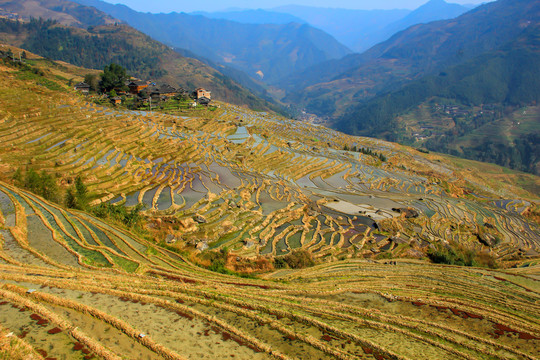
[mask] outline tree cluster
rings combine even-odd
[[[107,36],[100,36],[99,31],[93,32],[83,32],[79,29],[59,26],[57,22],[52,20],[32,19],[28,22],[21,22],[4,19],[0,19],[0,32],[15,35],[25,35],[26,40],[21,47],[45,57],[68,62],[75,65],[90,68],[102,68],[112,63],[119,64],[131,74],[140,78],[158,78],[166,75],[166,71],[160,68],[160,61],[152,47],[137,46],[128,42],[128,37],[121,33],[122,27],[115,30],[118,34],[112,33]]]
[[[356,146],[351,147],[350,149],[348,145],[345,145],[343,149],[345,150],[343,151],[352,151],[375,157],[379,159],[380,161],[385,162],[387,161],[387,158],[381,153],[374,152],[374,151],[368,148],[360,148]]]
[[[127,86],[125,85],[125,81],[129,78],[126,72],[126,69],[119,65],[113,63],[105,66],[104,71],[101,77],[101,81],[99,83],[99,87],[100,91],[104,92],[109,92],[119,90],[127,90]]]
[[[92,214],[99,218],[112,220],[121,223],[129,228],[140,228],[143,218],[141,214],[144,205],[140,204],[131,209],[128,209],[124,206],[120,206],[107,203],[101,203],[101,204],[91,209]]]
[[[28,169],[24,175],[22,171],[19,167],[13,176],[13,179],[17,185],[26,189],[50,201],[58,202],[59,198],[59,192],[55,177],[49,174],[44,171],[38,172],[32,168]]]
[[[316,265],[310,252],[302,249],[299,249],[294,251],[287,255],[279,257],[274,258],[274,266],[276,269],[283,268],[300,269],[310,267]]]
[[[86,186],[83,182],[81,177],[77,176],[74,183],[73,187],[69,188],[66,193],[65,199],[65,203],[66,207],[75,209],[84,210],[87,208],[88,202],[88,191]]]

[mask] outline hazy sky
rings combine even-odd
[[[154,13],[163,12],[219,11],[233,7],[240,8],[262,8],[267,9],[279,6],[292,4],[322,7],[328,7],[354,9],[415,9],[429,0],[334,0],[330,2],[326,0],[218,0],[207,0],[203,1],[183,0],[161,0],[157,1],[139,0],[104,0],[110,3],[116,4],[119,3],[124,4],[138,11],[150,12]],[[490,0],[447,0],[447,2],[463,4],[479,4]]]

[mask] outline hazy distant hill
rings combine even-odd
[[[446,67],[459,64],[487,52],[492,51],[516,38],[530,22],[538,22],[540,9],[540,5],[537,1],[527,0],[500,0],[476,8],[455,19],[417,25],[395,35],[390,39],[359,55],[350,55],[344,58],[317,65],[303,72],[284,80],[279,84],[290,91],[289,98],[297,103],[304,105],[311,111],[322,115],[339,116],[348,105],[367,100],[384,91],[396,89],[409,81],[440,70]]]
[[[398,32],[406,29],[411,26],[424,23],[428,23],[433,21],[451,19],[457,17],[470,10],[470,7],[468,7],[457,4],[448,3],[443,0],[430,0],[430,1],[421,6],[403,18],[388,25],[380,32],[379,39],[382,41],[387,39]]]
[[[241,69],[251,76],[260,78],[270,83],[293,72],[301,71],[312,65],[331,59],[341,58],[352,51],[324,32],[305,24],[243,24],[226,20],[213,19],[181,13],[160,14],[140,13],[122,5],[113,5],[97,0],[76,0],[80,3],[93,6],[116,18],[120,19],[158,40],[172,46],[186,49],[219,63],[223,63]]]
[[[237,104],[259,109],[278,108],[262,100],[223,74],[195,59],[185,57],[127,25],[111,25],[91,26],[87,29],[64,26],[51,20],[34,20],[23,24],[0,18],[0,41],[27,49],[42,56],[90,68],[101,69],[112,61],[126,67],[130,75],[186,88],[205,87],[211,89],[215,98]],[[65,1],[49,0],[35,1],[21,0],[18,15],[25,17],[34,17],[37,9],[44,13],[43,9],[55,8],[55,18],[59,17],[69,23],[75,21],[82,27],[90,26],[85,21],[98,18],[111,19],[109,16],[93,8],[82,6]],[[76,8],[80,11],[69,17],[60,11]],[[91,20],[90,24],[96,21]]]
[[[288,14],[301,18],[313,26],[323,30],[333,36],[339,41],[355,51],[360,52],[365,50],[381,41],[386,39],[383,34],[385,27],[403,18],[411,12],[410,10],[401,9],[393,10],[356,10],[290,5],[274,8],[272,11]]]
[[[189,14],[194,15],[201,15],[208,18],[228,20],[248,24],[287,24],[293,22],[301,24],[306,23],[302,18],[287,14],[259,9],[253,10],[232,11],[214,12],[197,11]]]
[[[209,18],[228,20],[249,24],[286,24],[291,22],[300,23],[307,23],[326,32],[351,49],[357,52],[365,51],[372,46],[389,38],[394,34],[411,26],[422,23],[453,18],[460,15],[474,7],[448,3],[443,0],[432,0],[413,11],[404,9],[384,10],[357,10],[334,8],[328,8],[294,5],[282,6],[267,10],[245,10],[214,12],[205,12],[201,11],[190,14],[195,15],[202,15]]]

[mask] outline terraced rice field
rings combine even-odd
[[[473,170],[460,168],[447,158],[372,139],[349,137],[328,129],[224,104],[207,118],[116,110],[90,104],[72,94],[49,91],[40,84],[18,80],[9,69],[0,68],[0,183],[0,357],[18,353],[22,359],[480,359],[540,359],[539,227],[526,215],[537,196]],[[93,206],[105,202],[128,208],[143,204],[148,236],[144,238],[80,211],[70,210],[13,185],[11,177],[17,168],[32,169],[53,175],[63,192],[81,175],[89,190]],[[319,265],[305,270],[279,270],[250,279],[216,273],[192,264],[188,256],[207,246],[209,251],[229,248],[230,258],[266,260],[282,256],[301,248],[313,254]],[[498,270],[435,265],[421,259],[430,247],[451,242],[494,256],[504,264],[522,264],[517,268]],[[370,149],[388,160],[342,149],[355,147]],[[498,240],[490,244],[484,232]],[[167,247],[159,244],[172,238]]]
[[[322,265],[303,270],[283,270],[266,275],[264,279],[246,279],[213,273],[192,264],[182,257],[81,212],[65,210],[29,193],[5,184],[0,184],[3,214],[10,208],[9,223],[5,222],[1,233],[0,270],[0,337],[10,336],[47,359],[217,359],[417,359],[537,359],[540,355],[540,278],[534,268],[502,271],[434,265],[414,260],[381,261],[353,260]]]
[[[127,206],[144,205],[146,215],[153,217],[173,216],[187,226],[171,235],[187,244],[205,243],[212,249],[227,247],[241,256],[281,256],[301,247],[319,256],[349,257],[356,253],[368,254],[391,251],[394,257],[409,253],[411,248],[425,253],[425,244],[451,241],[465,242],[469,247],[488,250],[475,236],[476,228],[487,223],[494,226],[500,241],[489,250],[501,259],[512,259],[518,253],[530,257],[539,255],[539,227],[519,215],[529,202],[518,195],[519,189],[508,186],[494,189],[468,181],[455,169],[441,161],[441,157],[431,158],[412,150],[374,139],[350,137],[325,128],[223,104],[219,112],[210,119],[183,117],[151,112],[118,111],[86,103],[65,94],[49,94],[46,89],[21,88],[17,81],[3,73],[3,81],[19,92],[0,92],[0,108],[9,109],[0,120],[0,152],[2,161],[11,172],[22,165],[54,174],[65,187],[78,175],[82,176],[92,196],[94,205],[104,202]],[[342,148],[365,147],[388,158],[384,163],[374,157]],[[419,218],[414,221],[403,218],[395,209],[411,208],[418,212]],[[92,259],[97,266],[112,266],[110,255],[101,255]],[[70,228],[63,216],[46,210],[43,216],[58,217]],[[387,244],[397,234],[402,246]],[[66,241],[71,241],[77,234],[72,233]],[[455,231],[466,226],[466,231]]]

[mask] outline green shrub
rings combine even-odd
[[[497,261],[490,255],[486,253],[478,253],[460,246],[450,247],[438,246],[434,249],[430,249],[427,254],[431,261],[435,263],[452,265],[463,266],[497,268],[498,266]]]
[[[276,257],[274,260],[274,268],[283,268],[300,269],[310,267],[314,265],[315,263],[310,252],[302,249],[298,249],[300,250],[296,250],[289,254],[281,257]]]
[[[220,259],[221,260],[216,260],[212,262],[210,266],[209,265],[208,270],[219,273],[224,274],[228,274],[232,275],[234,273],[226,268],[225,267],[225,263],[224,261]]]
[[[66,207],[71,208],[82,210],[86,209],[88,205],[87,188],[83,182],[80,176],[76,176],[75,183],[73,187],[68,189],[66,193],[65,200],[64,202]]]
[[[288,265],[284,257],[279,257],[274,259],[274,267],[277,269],[287,268],[288,266]]]
[[[23,177],[21,169],[17,169],[13,177],[13,178],[17,185],[22,187],[50,201],[57,202],[59,198],[57,182],[55,178],[51,175],[43,171],[40,173],[36,172],[33,168],[30,168]]]
[[[143,204],[139,204],[133,208],[129,210],[124,206],[113,205],[109,203],[101,203],[101,204],[91,209],[92,214],[99,218],[106,219],[110,219],[119,222],[123,224],[129,228],[138,229],[142,228],[142,223],[143,217],[140,213],[143,208]]]

